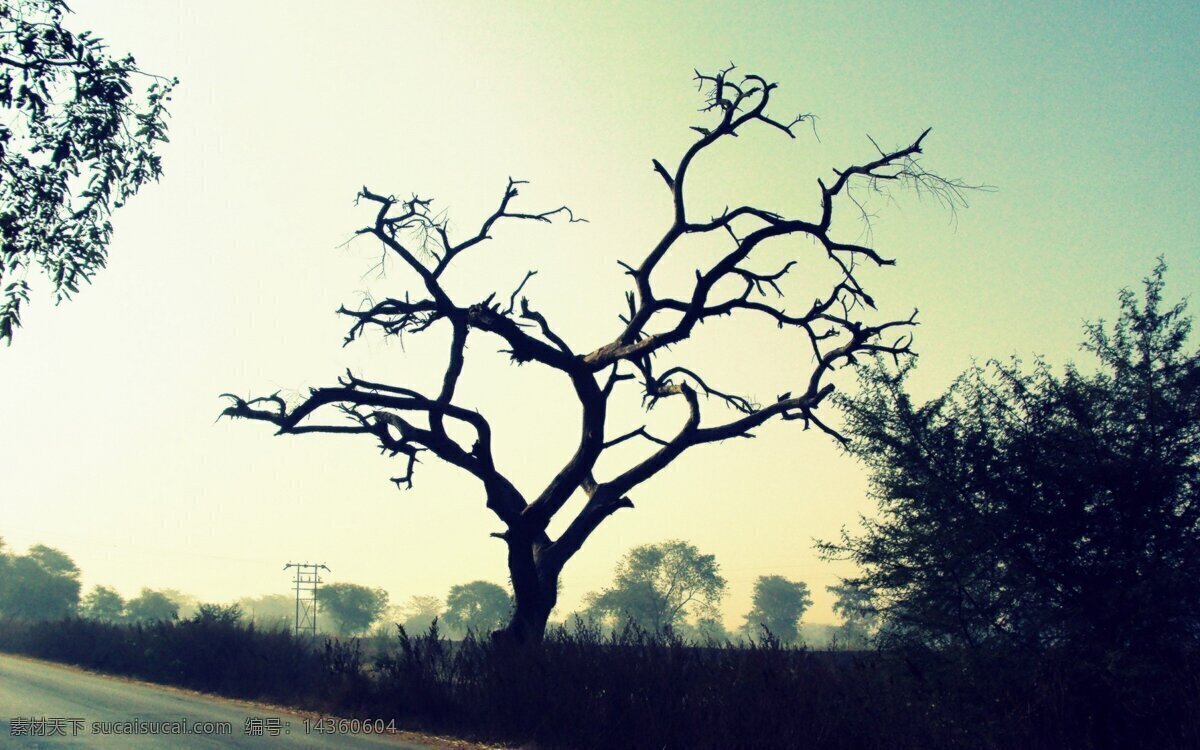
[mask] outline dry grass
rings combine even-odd
[[[501,648],[487,640],[446,641],[434,629],[416,638],[403,633],[367,658],[358,642],[327,642],[315,647],[286,633],[197,618],[149,625],[112,625],[77,619],[35,625],[0,621],[0,649],[203,691],[346,716],[393,718],[406,729],[540,748],[820,748],[825,749],[1044,748],[1180,748],[1200,746],[1200,664],[1195,655],[1175,654],[1158,669],[1147,663],[1114,663],[1089,667],[1062,654],[1020,658],[1003,654],[894,654],[818,652],[783,647],[769,638],[747,647],[712,644],[702,647],[629,629],[607,637],[587,629],[552,632],[539,647]]]

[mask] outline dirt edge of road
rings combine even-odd
[[[230,697],[214,693],[203,692],[166,684],[142,680],[122,675],[113,674],[68,664],[2,651],[0,655],[6,658],[14,659],[68,672],[86,674],[185,696],[210,700],[254,710],[285,714],[301,719],[316,719],[328,716],[342,718],[334,714],[322,714],[293,707]],[[425,744],[438,750],[505,750],[514,746],[487,744],[451,737],[440,736],[405,730],[398,730],[385,736],[403,742]]]

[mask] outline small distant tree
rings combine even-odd
[[[912,366],[893,369],[880,363],[861,369],[861,397],[842,401],[854,453],[867,465],[880,511],[855,534],[844,532],[840,542],[823,545],[827,554],[852,559],[864,573],[846,583],[869,592],[881,618],[880,637],[932,646],[950,645],[976,649],[992,646],[1036,652],[1049,648],[1073,649],[1093,663],[1111,664],[1123,655],[1176,652],[1200,646],[1200,353],[1189,340],[1192,325],[1184,304],[1163,305],[1165,266],[1160,263],[1138,293],[1122,291],[1117,320],[1087,325],[1083,348],[1095,361],[1090,370],[1070,365],[1060,374],[1040,359],[1029,369],[1018,360],[970,369],[942,394],[922,405],[912,401],[906,385]]]
[[[586,608],[569,612],[558,622],[552,624],[562,628],[569,633],[594,635],[598,637],[601,633],[602,624],[597,621],[596,614]]]
[[[799,626],[801,618],[812,604],[809,588],[805,582],[791,581],[779,575],[759,576],[754,583],[752,609],[746,616],[745,632],[751,639],[763,635],[762,628],[766,627],[770,633],[784,643],[795,643],[799,641]]]
[[[673,168],[652,159],[653,169],[665,188],[666,224],[653,242],[627,261],[614,258],[630,277],[630,287],[619,315],[590,317],[621,320],[599,345],[570,343],[562,327],[522,295],[535,273],[514,260],[510,286],[484,293],[460,286],[470,262],[505,225],[520,222],[580,221],[567,206],[533,211],[516,206],[523,181],[509,179],[494,210],[474,230],[458,237],[428,198],[362,189],[358,196],[372,212],[357,234],[375,240],[403,272],[396,295],[338,311],[350,320],[347,344],[370,331],[389,336],[442,335],[447,346],[434,388],[379,382],[350,373],[291,402],[276,394],[250,398],[232,395],[223,415],[271,423],[279,434],[361,434],[404,462],[395,484],[411,488],[418,456],[426,452],[477,479],[482,502],[503,527],[492,535],[504,542],[516,606],[501,637],[519,642],[540,640],[555,606],[561,571],[599,526],[620,509],[634,507],[630,495],[688,452],[748,435],[769,421],[789,421],[837,435],[817,413],[834,390],[833,372],[870,353],[909,354],[912,316],[881,317],[864,285],[862,269],[894,263],[873,248],[845,238],[860,233],[868,196],[902,185],[956,206],[967,186],[927,171],[919,160],[929,129],[902,147],[884,149],[872,141],[870,156],[813,182],[807,217],[747,204],[735,205],[715,216],[703,216],[687,201],[688,187],[701,177],[692,167],[746,133],[775,132],[793,138],[811,116],[777,119],[768,110],[778,85],[758,75],[735,75],[732,68],[695,77],[704,95],[704,120]],[[527,496],[498,459],[492,423],[460,386],[465,369],[493,348],[494,341],[514,364],[529,364],[553,373],[572,393],[579,431],[570,456],[546,484]],[[702,344],[679,345],[698,339],[720,318],[782,331],[804,356],[779,357],[779,385],[762,401],[716,383],[686,358]],[[638,412],[665,402],[678,405],[678,420],[665,436],[648,429]],[[522,451],[550,453],[561,446],[537,445],[517,435]],[[525,407],[530,417],[545,410],[547,402],[541,393]],[[693,262],[699,262],[672,283],[665,269]],[[767,248],[776,248],[784,260],[776,264]],[[574,517],[554,523],[570,507]],[[786,203],[806,204],[793,193]],[[804,274],[788,274],[803,262]]]
[[[510,615],[513,605],[512,596],[502,586],[486,581],[479,580],[464,584],[452,586],[447,597],[443,621],[454,632],[460,635],[470,632],[481,635],[502,627]]]
[[[200,603],[195,614],[189,619],[194,622],[227,626],[235,624],[241,621],[245,614],[241,606],[236,603],[230,604]]]
[[[337,633],[341,635],[354,635],[364,633],[387,609],[389,596],[385,590],[351,583],[332,583],[318,588],[317,599],[320,611],[334,621]]]
[[[590,594],[586,599],[588,610],[614,628],[630,621],[649,632],[660,633],[680,628],[689,615],[702,619],[719,619],[717,608],[725,593],[727,585],[714,556],[701,553],[693,544],[679,540],[633,547],[617,565],[613,586],[598,593]]]
[[[198,598],[193,595],[171,588],[159,589],[161,593],[177,605],[177,613],[179,618],[189,618],[196,614],[201,603]]]
[[[171,599],[164,592],[143,588],[138,596],[128,601],[126,605],[126,617],[133,622],[145,622],[177,620],[179,616],[179,604]]]
[[[177,81],[143,72],[131,56],[113,57],[100,38],[88,32],[73,33],[62,24],[70,10],[64,0],[17,0],[0,3],[0,140],[0,298],[0,341],[10,342],[30,290],[26,275],[33,268],[46,273],[57,301],[65,300],[105,265],[111,232],[110,213],[162,172],[156,145],[166,141],[166,104]]]
[[[685,631],[686,635],[693,641],[700,644],[714,643],[722,644],[733,640],[733,634],[725,627],[724,623],[717,614],[707,614],[696,619],[694,623],[689,623]]]
[[[25,555],[18,556],[3,554],[3,574],[0,578],[0,615],[27,620],[47,620],[68,617],[76,613],[80,598],[79,569],[69,557],[57,549],[38,544],[30,547]]]
[[[865,649],[871,645],[878,626],[879,616],[874,607],[871,593],[860,586],[845,584],[827,586],[826,590],[836,598],[833,607],[834,612],[842,617],[844,623],[836,628],[834,636],[838,645],[848,649]]]
[[[79,614],[83,617],[104,622],[118,622],[124,618],[125,601],[117,591],[109,587],[97,585],[81,600]]]
[[[246,597],[239,599],[237,603],[245,614],[246,619],[254,623],[257,628],[264,629],[289,629],[294,625],[295,611],[295,597],[283,594],[272,594],[255,597]]]
[[[416,595],[409,598],[405,604],[400,607],[400,622],[411,635],[426,632],[435,620],[442,616],[444,604],[441,600],[433,596]]]

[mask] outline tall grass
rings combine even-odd
[[[238,697],[263,699],[343,715],[393,720],[405,727],[544,748],[823,748],[833,749],[912,748],[1200,748],[1200,664],[1194,655],[1174,655],[1168,669],[1142,670],[1109,665],[1085,668],[1065,654],[1020,658],[1010,655],[838,653],[788,648],[769,638],[745,647],[714,644],[702,647],[629,629],[606,637],[588,628],[553,630],[539,646],[517,648],[471,637],[457,643],[443,639],[435,627],[416,637],[403,631],[365,656],[358,641],[312,644],[289,633],[200,617],[186,621],[139,625],[112,625],[77,619],[33,625],[0,621],[0,649]]]
[[[322,690],[315,679],[324,671],[323,655],[285,630],[264,630],[234,622],[213,621],[201,618],[133,624],[112,624],[82,618],[32,624],[0,620],[0,649],[111,673],[235,697],[272,699],[290,703],[314,701]]]

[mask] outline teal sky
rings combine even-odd
[[[35,298],[12,347],[0,353],[2,535],[17,549],[40,541],[71,553],[89,585],[175,587],[210,601],[287,591],[286,561],[324,560],[339,580],[386,587],[396,602],[477,578],[503,582],[507,574],[497,526],[473,483],[428,459],[411,491],[399,493],[386,480],[397,472],[367,440],[330,436],[273,438],[267,426],[215,420],[223,391],[293,393],[330,382],[348,366],[372,379],[419,385],[437,377],[445,342],[437,333],[399,345],[374,339],[341,349],[346,324],[332,311],[369,293],[399,296],[410,282],[394,264],[384,279],[371,272],[379,249],[363,241],[339,248],[370,216],[352,200],[363,183],[380,192],[432,196],[464,233],[496,205],[508,175],[533,181],[520,197],[530,209],[568,204],[591,223],[505,227],[454,281],[464,297],[510,292],[529,267],[540,271],[525,291],[580,349],[613,336],[625,286],[616,259],[639,260],[667,223],[669,201],[650,158],[674,164],[704,120],[690,74],[734,63],[781,83],[771,109],[781,117],[811,111],[820,140],[802,129],[795,142],[765,129],[726,145],[696,166],[689,201],[697,216],[740,202],[810,217],[817,204],[816,177],[873,154],[867,133],[886,147],[904,145],[932,124],[924,163],[944,175],[993,186],[955,216],[911,194],[874,202],[873,243],[900,264],[863,278],[886,313],[920,309],[918,387],[929,395],[977,358],[1042,354],[1059,363],[1075,357],[1083,320],[1115,315],[1117,290],[1136,283],[1165,255],[1170,297],[1194,295],[1200,285],[1195,173],[1200,157],[1200,7],[1192,3],[672,3],[134,2],[77,0],[71,27],[96,30],[116,51],[133,51],[146,70],[179,76],[164,178],[117,213],[110,267],[66,306]],[[846,569],[818,562],[811,545],[871,510],[862,471],[821,436],[788,424],[761,429],[758,439],[697,450],[633,495],[637,508],[614,515],[564,571],[564,610],[609,581],[616,559],[632,545],[681,537],[716,555],[730,582],[726,624],[738,625],[757,575],[780,574],[809,582],[816,602],[809,621],[833,620],[824,588]],[[502,464],[524,489],[538,486],[566,459],[578,421],[564,383],[532,368],[513,369],[482,340],[471,351],[466,396],[496,423]],[[790,389],[806,361],[771,329],[732,323],[703,331],[679,353],[725,386],[765,397]],[[778,259],[807,250],[799,243],[772,249]],[[852,240],[862,231],[846,213],[842,236]],[[631,408],[611,428],[642,424]],[[684,284],[692,273],[685,258],[674,268]],[[655,424],[668,425],[680,415],[665,409]]]

